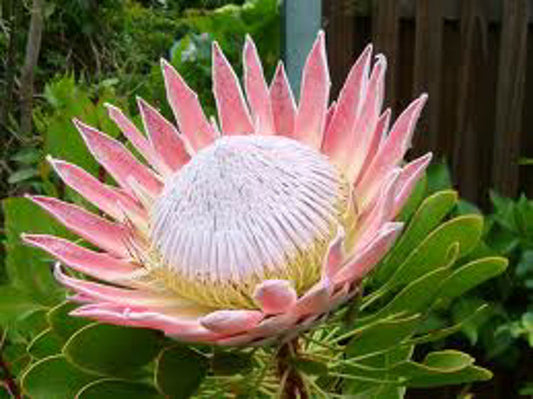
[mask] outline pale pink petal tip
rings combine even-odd
[[[285,312],[294,305],[297,299],[297,294],[291,283],[286,280],[265,280],[256,287],[253,296],[256,302],[265,314],[277,314]]]
[[[321,146],[326,120],[330,86],[330,80],[326,54],[324,33],[321,30],[306,61],[302,75],[302,80],[300,97],[300,101],[293,134],[294,137],[316,148]]]
[[[175,127],[168,121],[153,107],[140,97],[137,97],[137,102],[145,129],[148,133],[152,144],[154,148],[170,169],[174,171],[178,169],[189,161],[193,152],[185,137],[181,136]]]
[[[73,269],[98,279],[110,281],[119,280],[131,275],[137,268],[131,264],[113,257],[105,253],[95,252],[83,247],[81,247],[67,240],[54,236],[42,234],[22,234],[21,237],[24,243],[44,250],[66,265]]]
[[[127,237],[126,229],[122,226],[95,215],[78,206],[64,202],[52,197],[24,195],[38,205],[72,231],[89,241],[105,250],[121,257],[127,258],[129,254],[125,244]]]
[[[260,134],[271,134],[275,133],[274,123],[273,119],[271,103],[268,87],[265,80],[262,66],[255,44],[249,35],[247,35],[243,51],[244,79],[244,84],[247,97],[250,108],[255,125],[255,133]]]
[[[430,152],[418,158],[406,165],[402,170],[399,181],[399,188],[397,194],[396,193],[394,216],[400,210],[408,199],[415,186],[422,176],[432,159],[433,154]]]
[[[296,105],[292,91],[282,62],[280,61],[277,66],[269,91],[276,134],[292,137],[294,131],[294,127],[296,115]]]
[[[234,334],[239,333],[254,327],[263,319],[264,315],[263,312],[251,310],[221,310],[210,313],[200,319],[200,324],[204,327],[214,332],[222,334]]]
[[[224,55],[217,42],[215,41],[212,46],[213,66],[213,90],[218,110],[220,123],[224,134],[248,134],[253,132],[254,128],[243,95],[241,88],[236,75],[233,69]]]
[[[144,165],[140,163],[122,143],[114,139],[92,127],[81,122],[74,117],[73,122],[83,138],[88,148],[95,158],[115,179],[123,188],[131,192],[131,188],[128,184],[128,177],[131,176],[143,184],[146,189],[155,194],[158,194],[162,188],[162,184],[158,177],[148,168]]]
[[[198,150],[207,146],[215,139],[216,135],[209,123],[202,109],[197,95],[186,83],[173,66],[164,59],[161,59],[166,91],[169,102],[181,132],[186,136],[194,149]]]

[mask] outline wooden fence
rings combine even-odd
[[[387,85],[387,105],[391,106],[395,116],[418,94],[426,90],[429,94],[429,101],[418,129],[412,153],[416,155],[431,149],[438,157],[445,157],[452,170],[453,178],[463,197],[487,206],[488,190],[494,188],[505,195],[514,197],[523,191],[529,196],[533,196],[533,166],[519,165],[520,158],[533,157],[533,57],[527,57],[528,50],[533,50],[533,33],[530,27],[533,0],[323,0],[323,25],[326,31],[334,96],[338,92],[355,58],[368,42],[373,42],[377,50],[385,54],[389,62]]]

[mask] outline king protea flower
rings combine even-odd
[[[108,105],[109,115],[145,161],[138,160],[122,143],[75,119],[75,124],[93,155],[115,180],[118,186],[108,186],[72,163],[49,158],[53,167],[66,184],[101,210],[102,216],[54,198],[33,195],[31,199],[81,237],[102,250],[95,251],[55,236],[27,234],[23,240],[48,252],[59,260],[54,270],[58,280],[75,293],[71,298],[81,304],[71,315],[91,318],[106,323],[155,329],[180,340],[244,346],[277,339],[288,339],[308,328],[358,292],[362,278],[380,261],[402,229],[402,223],[393,221],[431,159],[431,153],[404,165],[402,161],[427,96],[416,98],[389,130],[390,110],[382,111],[386,58],[380,54],[373,59],[370,44],[355,63],[336,102],[329,103],[330,80],[327,65],[324,34],[320,32],[303,69],[299,104],[295,102],[281,62],[271,83],[267,86],[255,45],[248,36],[243,50],[244,94],[237,77],[216,42],[212,46],[213,89],[218,111],[218,121],[206,118],[196,96],[170,64],[162,60],[167,95],[178,126],[164,119],[158,111],[140,98],[138,102],[146,136],[115,107]],[[63,266],[87,275],[89,279],[78,279],[65,273]]]

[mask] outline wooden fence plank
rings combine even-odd
[[[326,36],[328,55],[328,60],[330,67],[330,73],[332,77],[332,84],[331,97],[336,98],[349,71],[356,57],[356,50],[354,42],[356,27],[354,11],[350,8],[353,7],[353,0],[338,0],[336,1],[324,1],[323,6],[323,14],[325,22]]]
[[[428,140],[425,146],[432,151],[439,151],[439,126],[441,99],[442,66],[443,10],[443,0],[416,0],[416,31],[413,88],[413,95],[417,97],[422,91],[430,94],[428,103],[419,125],[419,130],[427,132]]]
[[[518,159],[520,154],[520,147],[522,114],[524,107],[524,95],[527,54],[528,4],[527,0],[509,0],[504,2],[504,7],[498,69],[497,100],[493,157],[493,186],[504,195],[513,196],[517,194],[519,175]]]
[[[461,194],[466,198],[472,201],[479,201],[480,173],[479,132],[476,128],[476,106],[475,99],[480,85],[476,85],[479,74],[487,55],[487,4],[484,0],[463,0],[461,7],[461,38],[460,43],[461,53],[457,94],[456,125],[456,133],[454,139],[453,164],[453,174],[461,189]]]
[[[533,193],[533,175],[525,165],[520,171],[517,162],[519,156],[532,157],[533,136],[525,133],[533,129],[533,114],[527,112],[533,105],[533,63],[526,60],[527,46],[533,50],[533,40],[527,41],[529,25],[533,20],[533,0],[323,0],[333,86],[332,95],[337,93],[354,58],[368,41],[374,42],[376,50],[385,54],[389,62],[387,77],[387,105],[392,107],[396,117],[401,110],[414,95],[426,90],[431,98],[419,124],[412,155],[431,150],[450,159],[454,182],[464,197],[488,208],[487,193],[492,186],[506,195],[514,196],[521,190]]]
[[[372,33],[373,35],[373,42],[378,52],[382,52],[387,57],[388,67],[386,85],[386,97],[390,106],[392,107],[393,111],[397,111],[396,81],[398,56],[398,44],[399,20],[400,2],[397,0],[378,0],[375,4]]]

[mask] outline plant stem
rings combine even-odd
[[[298,398],[303,399],[308,399],[309,397],[304,380],[298,371],[294,368],[292,360],[296,357],[299,349],[298,337],[293,340],[285,343],[280,348],[277,355],[277,371],[282,385],[281,387],[281,399],[294,399]]]

